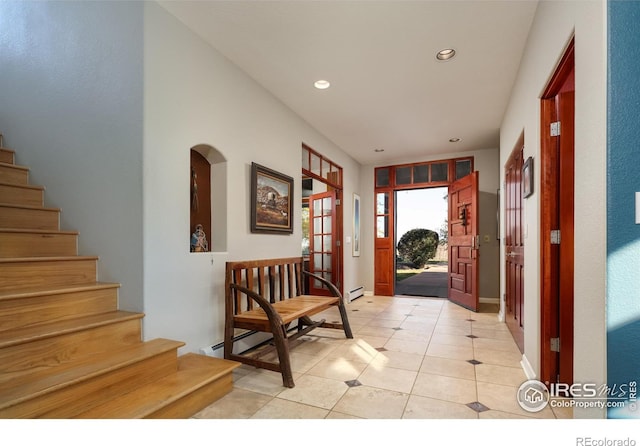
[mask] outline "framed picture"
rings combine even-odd
[[[527,198],[533,194],[534,190],[534,185],[533,162],[533,157],[528,157],[523,166],[522,173],[522,183],[523,197]]]
[[[353,193],[353,230],[352,253],[353,257],[360,257],[360,195]]]
[[[280,233],[291,234],[293,230],[293,178],[282,174],[258,164],[252,162],[251,173],[251,233]]]
[[[500,196],[501,192],[500,189],[497,189],[497,193],[496,214],[496,240],[500,240],[501,221],[500,204]]]

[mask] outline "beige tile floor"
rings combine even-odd
[[[244,365],[234,371],[234,390],[193,417],[200,419],[459,419],[571,418],[571,412],[549,407],[535,414],[520,408],[516,399],[517,387],[527,379],[520,365],[521,355],[505,324],[498,321],[495,306],[484,306],[476,313],[451,303],[447,299],[399,297],[364,296],[347,305],[348,313],[355,339],[345,339],[343,331],[328,329],[316,329],[302,339],[291,351],[292,366],[296,387],[291,389],[283,387],[280,374]],[[314,319],[339,320],[338,312],[332,309]]]

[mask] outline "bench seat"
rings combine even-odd
[[[335,297],[305,295],[301,295],[290,299],[273,303],[272,306],[280,316],[284,324],[288,324],[304,316],[312,316],[338,304],[339,298]],[[235,327],[239,328],[266,332],[270,331],[270,322],[265,310],[258,308],[234,316]]]

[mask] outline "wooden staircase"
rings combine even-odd
[[[77,232],[61,231],[59,227],[59,209],[44,208],[44,187],[29,185],[29,169],[15,164],[14,151],[3,147],[0,134],[0,418],[187,418],[231,391],[233,384],[232,372],[240,363],[190,353],[178,357],[178,349],[185,343],[164,339],[141,341],[142,314],[118,310],[117,298],[120,285],[97,282],[97,257],[77,255]]]

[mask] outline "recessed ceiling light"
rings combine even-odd
[[[379,149],[374,149],[374,152],[381,153],[379,152],[384,152],[384,149],[378,148]]]
[[[448,48],[449,49],[444,49],[439,51],[436,55],[436,59],[443,61],[449,60],[455,56],[456,52],[454,49]]]
[[[314,83],[315,88],[320,89],[326,89],[330,87],[330,82],[325,80],[319,80]]]
[[[448,140],[450,141],[448,142],[454,143],[458,142],[462,139],[458,138],[452,138]]]

